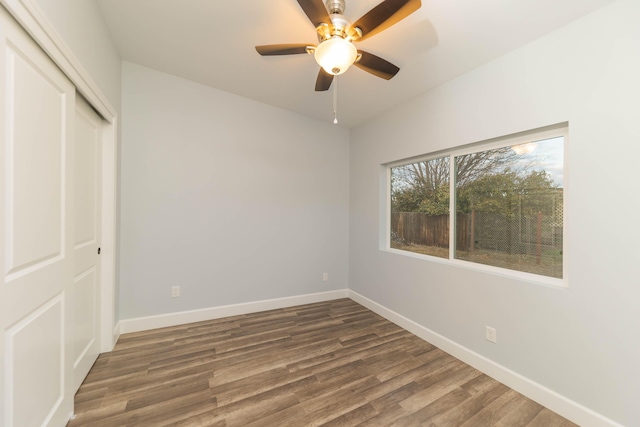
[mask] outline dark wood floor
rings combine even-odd
[[[332,301],[123,335],[112,352],[101,355],[76,395],[75,404],[76,417],[67,426],[277,426],[526,426],[530,427],[573,426],[570,422],[348,299]]]

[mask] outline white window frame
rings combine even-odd
[[[547,286],[568,288],[567,265],[567,205],[566,200],[567,189],[569,184],[568,180],[566,156],[569,138],[569,128],[568,123],[561,123],[543,128],[470,144],[447,150],[442,150],[424,155],[407,158],[383,164],[381,180],[383,184],[384,201],[381,207],[383,223],[380,228],[380,250],[387,252],[445,264]],[[562,261],[563,267],[562,278],[557,278],[468,261],[455,258],[456,227],[455,186],[455,157],[503,147],[551,139],[558,137],[563,137],[563,175],[564,200],[563,207],[563,257]],[[391,168],[418,162],[426,161],[449,156],[450,162],[450,194],[449,217],[449,258],[443,258],[392,248],[390,236],[391,228]]]

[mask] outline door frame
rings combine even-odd
[[[102,184],[101,263],[100,352],[107,352],[112,350],[119,336],[119,331],[116,325],[115,303],[116,299],[116,262],[118,250],[117,243],[117,177],[118,139],[119,129],[117,112],[110,103],[78,59],[57,33],[42,10],[34,0],[0,0],[0,4],[7,10],[71,81],[77,89],[102,118]]]

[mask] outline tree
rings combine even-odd
[[[498,173],[507,169],[513,169],[519,160],[518,154],[509,146],[455,157],[456,169],[456,185],[464,187],[468,183],[479,179],[484,176]]]
[[[449,157],[443,157],[391,168],[391,190],[392,212],[422,212],[432,215],[447,214],[449,210],[449,201],[450,161]],[[516,163],[518,156],[510,147],[503,147],[495,149],[455,157],[456,177],[456,185],[460,188],[482,177],[496,173]]]
[[[422,212],[435,215],[448,213],[449,197],[449,158],[440,158],[392,168],[391,178],[392,186],[392,210],[398,212]]]
[[[534,171],[524,174],[508,169],[502,172],[486,175],[457,187],[456,193],[457,201],[457,210],[461,213],[469,213],[473,210],[480,212],[496,213],[511,217],[518,215],[526,215],[531,216],[541,212],[547,215],[552,215],[555,206],[554,198],[560,190],[546,171]]]
[[[457,212],[462,213],[469,213],[473,210],[490,213],[498,213],[508,215],[517,201],[515,191],[517,176],[513,171],[506,171],[505,172],[481,176],[474,180],[467,181],[465,185],[459,185],[456,190],[457,205],[456,203]]]

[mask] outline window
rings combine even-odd
[[[450,157],[442,157],[399,166],[391,168],[391,226],[390,247],[444,258],[449,258]]]
[[[474,146],[408,163],[399,163],[390,167],[390,183],[389,248],[449,259],[480,264],[555,278],[563,278],[563,199],[564,193],[563,152],[566,127]]]

